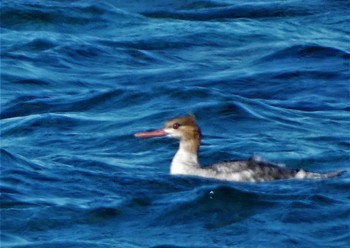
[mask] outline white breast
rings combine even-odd
[[[180,147],[173,159],[171,164],[170,173],[172,174],[193,175],[198,168],[200,167],[198,162],[198,158],[197,154],[194,154],[182,148],[181,144]]]

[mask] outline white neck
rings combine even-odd
[[[171,174],[182,174],[184,175],[189,174],[193,174],[196,169],[200,168],[199,161],[198,163],[198,158],[197,149],[193,149],[193,145],[195,145],[191,142],[185,141],[181,141],[180,144],[179,148],[172,161],[170,171]]]

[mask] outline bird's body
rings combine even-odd
[[[193,115],[186,115],[188,116],[178,117],[167,121],[162,129],[148,132],[142,132],[135,134],[136,137],[143,138],[167,136],[178,139],[180,142],[179,148],[172,160],[170,169],[170,173],[174,175],[188,175],[230,181],[261,182],[282,179],[287,179],[328,178],[335,177],[341,175],[344,171],[331,172],[327,173],[317,173],[306,171],[302,169],[288,169],[262,160],[254,156],[248,160],[228,161],[215,164],[209,166],[201,167],[198,158],[198,154],[201,138],[201,132]]]

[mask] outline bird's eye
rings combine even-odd
[[[179,123],[175,123],[174,125],[173,123],[173,129],[178,129],[181,125]]]

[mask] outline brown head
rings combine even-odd
[[[144,138],[155,137],[166,136],[175,138],[181,141],[196,141],[199,145],[201,138],[201,133],[196,121],[194,114],[190,114],[185,116],[177,117],[167,121],[162,129],[152,131],[148,132],[144,132],[136,133],[135,136],[139,138]]]
[[[200,144],[201,137],[201,133],[199,128],[197,125],[196,120],[194,115],[190,114],[190,115],[183,116],[171,119],[172,120],[167,121],[162,129],[146,132],[135,133],[135,136],[139,138],[159,137],[163,136],[172,137],[178,139],[180,143],[179,149],[172,160],[171,171],[176,174],[183,169],[183,165],[190,165],[195,167],[199,167],[198,158],[198,152]]]

